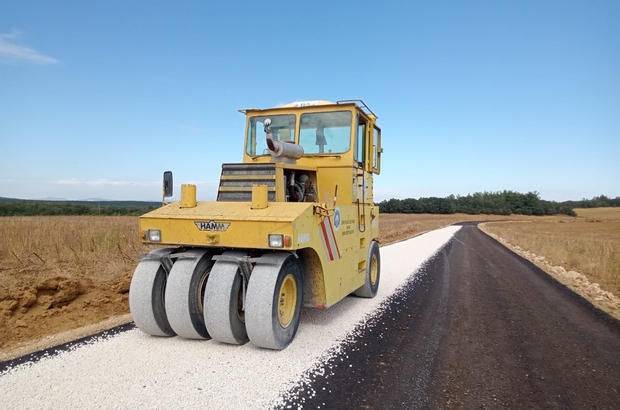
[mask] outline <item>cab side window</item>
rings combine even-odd
[[[372,154],[372,167],[374,171],[380,171],[380,160],[379,156],[380,144],[380,130],[375,126],[373,131]]]
[[[358,165],[364,168],[365,161],[366,157],[366,145],[365,141],[366,131],[367,124],[364,118],[362,118],[358,113],[357,117],[358,121],[357,129],[356,142],[355,159],[358,163]]]

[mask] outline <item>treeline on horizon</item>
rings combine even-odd
[[[433,197],[414,199],[415,198],[385,200],[377,204],[380,208],[380,213],[414,213],[447,214],[461,213],[470,214],[485,214],[508,215],[512,214],[533,215],[555,215],[560,214],[575,216],[574,208],[620,207],[620,197],[610,198],[603,195],[588,199],[559,202],[542,200],[537,192],[531,192],[524,194],[512,191],[488,192],[469,194],[465,196],[457,196],[451,195],[445,198]],[[17,200],[2,197],[0,201],[0,216],[42,216],[65,215],[139,216],[160,207],[152,202],[128,201],[103,201],[85,205],[85,201],[57,202],[53,201]]]
[[[140,216],[159,207],[152,205],[147,206],[139,205],[126,205],[122,202],[116,203],[111,201],[104,205],[75,203],[71,202],[56,202],[48,201],[21,200],[17,201],[0,201],[0,216],[38,216],[83,215],[120,216]]]
[[[445,198],[433,197],[414,199],[415,198],[385,200],[378,203],[381,213],[414,213],[447,214],[460,213],[478,215],[478,214],[503,215],[519,214],[524,215],[556,215],[561,214],[571,216],[577,216],[572,208],[620,207],[620,197],[610,198],[603,195],[589,199],[583,199],[579,201],[568,201],[560,202],[543,200],[537,192],[529,192],[525,194],[507,190],[500,192],[480,192],[463,196],[457,196],[451,195]]]

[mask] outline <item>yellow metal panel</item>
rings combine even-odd
[[[272,233],[292,235],[292,224],[284,222],[256,221],[236,221],[230,222],[217,220],[218,223],[229,224],[225,231],[205,231],[198,228],[195,222],[203,222],[207,223],[210,221],[195,221],[193,219],[145,218],[140,220],[141,230],[150,229],[159,229],[161,233],[161,243],[169,245],[202,246],[234,247],[239,248],[257,248],[268,249],[268,234]]]
[[[317,182],[319,198],[319,202],[324,202],[331,206],[335,193],[335,188],[338,184],[338,203],[349,204],[353,202],[353,187],[355,183],[351,175],[351,167],[343,167],[335,168],[332,167],[328,168],[319,168],[317,172]]]
[[[234,220],[259,221],[285,221],[292,222],[307,209],[312,209],[312,203],[273,202],[265,209],[251,210],[251,202],[229,202],[218,201],[214,202],[198,202],[196,208],[182,209],[179,202],[175,202],[163,207],[150,212],[140,217],[140,220],[155,218],[217,220],[223,220],[230,221]]]
[[[276,201],[279,202],[284,202],[285,200],[286,193],[285,192],[285,188],[284,183],[285,185],[283,169],[282,167],[276,167]]]
[[[295,223],[294,247],[306,247],[314,249],[321,262],[325,292],[325,307],[331,306],[364,284],[364,272],[360,273],[357,268],[360,258],[365,261],[366,251],[361,255],[359,249],[359,234],[357,212],[357,206],[350,205],[338,205],[340,216],[340,225],[334,226],[333,216],[324,218],[311,214],[303,214]],[[320,227],[321,222],[325,219],[327,223],[331,218],[336,244],[340,257],[333,260],[330,258],[324,234]]]

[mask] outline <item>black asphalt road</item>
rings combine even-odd
[[[288,402],[281,407],[335,409],[479,409],[502,408],[539,409],[620,409],[620,322],[611,318],[531,264],[480,231],[474,223],[466,223],[442,251],[428,262],[416,281],[409,284],[404,294],[393,299],[383,314],[375,319],[375,325],[348,346],[325,367],[325,374],[290,392]]]

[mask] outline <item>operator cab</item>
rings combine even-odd
[[[296,162],[301,165],[323,165],[328,158],[329,164],[341,166],[346,165],[359,166],[370,172],[377,174],[380,172],[380,130],[375,124],[377,118],[362,100],[347,100],[335,102],[319,101],[296,102],[265,110],[255,109],[241,110],[247,117],[244,163],[271,162],[272,158],[267,142],[267,129],[272,130],[272,139],[298,145],[303,149],[303,156]],[[265,127],[265,121],[270,121],[270,125]]]
[[[335,203],[336,197],[343,203],[373,204],[372,185],[373,174],[380,174],[381,132],[376,123],[377,117],[362,100],[348,100],[333,102],[318,100],[292,103],[269,109],[251,109],[239,110],[247,116],[243,164],[223,164],[218,201],[249,201],[251,197],[251,186],[258,183],[268,186],[268,201]],[[343,187],[342,180],[352,182]]]

